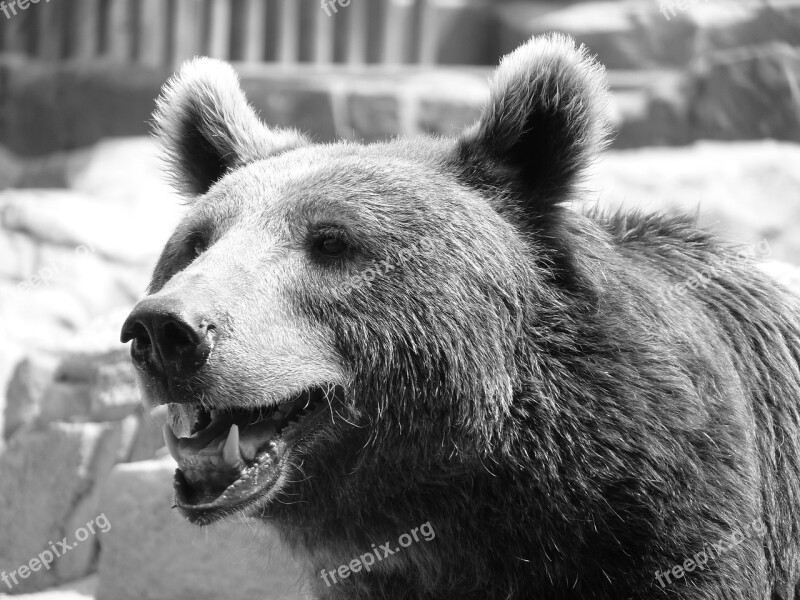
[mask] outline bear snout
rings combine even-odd
[[[197,372],[207,361],[213,349],[217,326],[199,310],[174,297],[156,295],[146,298],[137,304],[124,323],[121,332],[121,341],[125,343],[132,340],[131,355],[134,366],[148,376],[159,379],[183,379]]]

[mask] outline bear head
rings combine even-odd
[[[176,475],[176,506],[194,522],[204,524],[240,510],[297,531],[341,527],[341,539],[347,538],[346,523],[388,522],[387,503],[408,522],[416,505],[430,505],[447,487],[490,471],[515,441],[513,423],[520,418],[519,396],[537,385],[548,398],[559,383],[548,377],[543,356],[559,351],[547,346],[570,326],[562,308],[581,283],[573,275],[576,258],[569,240],[581,226],[564,204],[577,198],[584,170],[606,141],[606,86],[602,68],[569,38],[553,35],[531,40],[503,60],[491,81],[488,101],[478,121],[455,138],[418,138],[365,145],[354,143],[315,144],[297,131],[273,129],[261,122],[245,98],[233,69],[218,61],[200,58],[186,64],[164,88],[155,117],[155,128],[175,185],[188,197],[189,210],[161,253],[147,296],[134,309],[123,328],[147,403],[170,405],[166,440],[180,467]]]

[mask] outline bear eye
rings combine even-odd
[[[208,244],[206,240],[198,237],[193,239],[189,243],[189,247],[191,254],[193,260],[198,257],[206,251],[208,247]]]
[[[346,252],[348,248],[347,243],[339,237],[331,236],[326,236],[318,239],[315,245],[317,251],[324,255],[333,257],[340,256]]]

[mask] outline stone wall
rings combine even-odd
[[[500,53],[509,51],[533,35],[563,30],[588,46],[607,67],[614,100],[615,148],[630,148],[654,145],[682,145],[703,139],[761,139],[800,140],[800,112],[795,98],[800,70],[800,0],[766,4],[759,0],[655,1],[628,0],[561,4],[510,2],[497,5],[487,27],[496,28]],[[371,141],[402,135],[453,133],[475,120],[486,97],[489,67],[291,65],[236,63],[246,91],[264,120],[273,125],[298,127],[323,142],[338,138]],[[109,62],[53,63],[30,61],[18,56],[0,57],[0,142],[17,154],[32,156],[84,147],[108,136],[146,135],[155,97],[170,74],[169,70]],[[9,160],[0,153],[0,166]],[[467,34],[454,29],[453,37]]]

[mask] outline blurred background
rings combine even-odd
[[[118,341],[120,324],[147,286],[150,269],[184,207],[164,182],[148,123],[160,87],[182,61],[198,54],[233,61],[251,101],[268,124],[303,129],[319,142],[346,139],[369,142],[399,135],[452,135],[476,119],[487,96],[487,78],[501,57],[535,34],[562,30],[588,46],[606,66],[613,97],[614,142],[587,182],[586,203],[657,210],[688,210],[742,248],[765,269],[800,291],[800,230],[800,0],[635,0],[576,2],[541,2],[512,0],[20,0],[0,3],[0,592],[41,599],[103,599],[301,598],[304,588],[293,565],[271,538],[243,520],[204,531],[187,526],[170,507],[173,464],[162,448],[162,412],[146,417],[139,407],[127,350]],[[59,541],[73,545],[44,568],[30,562]],[[109,525],[82,536],[102,516]]]

